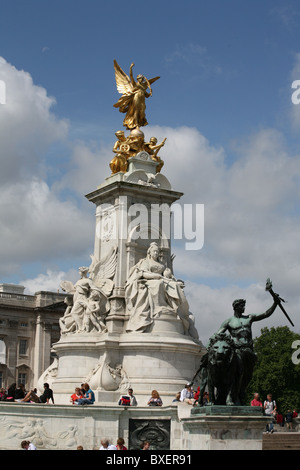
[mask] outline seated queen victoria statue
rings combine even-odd
[[[174,317],[178,316],[182,320],[185,332],[187,333],[189,329],[189,306],[183,291],[183,283],[176,280],[172,274],[171,270],[159,261],[159,248],[157,243],[153,242],[148,249],[146,258],[140,260],[131,270],[125,288],[125,294],[126,308],[127,312],[130,316],[126,331],[138,331],[143,332],[162,314],[169,314]]]

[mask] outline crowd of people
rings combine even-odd
[[[261,401],[259,393],[255,393],[250,405],[257,407],[261,407],[265,416],[268,416],[273,419],[266,425],[266,433],[274,433],[274,423],[276,423],[284,428],[285,424],[288,430],[292,430],[293,419],[298,417],[298,411],[289,409],[285,415],[280,412],[275,401],[272,396],[272,394],[268,394],[265,400]],[[25,402],[30,400],[34,403],[49,403],[51,399],[54,404],[53,393],[48,384],[44,383],[44,394],[38,397],[35,391],[26,392],[23,386],[16,387],[16,383],[7,390],[0,389],[0,400]],[[71,404],[84,405],[89,405],[95,403],[95,395],[88,383],[83,383],[80,387],[76,387],[74,394],[71,395],[70,400]],[[193,406],[198,403],[200,392],[199,386],[195,392],[192,388],[192,383],[187,383],[181,391],[177,393],[172,403],[181,402]],[[93,450],[127,450],[124,438],[118,437],[116,444],[112,444],[108,439],[101,439],[101,446]],[[119,405],[128,406],[137,406],[137,400],[133,393],[133,389],[129,387],[127,395],[122,395],[118,402]],[[149,406],[162,406],[163,402],[157,390],[152,390],[151,396],[146,404]],[[35,445],[29,441],[21,441],[21,447],[25,450],[36,450]],[[142,441],[140,450],[150,450],[150,441]],[[209,403],[209,397],[206,391],[203,398],[203,405]],[[78,446],[76,450],[84,450],[83,446]]]
[[[53,392],[48,383],[44,383],[44,393],[38,396],[36,388],[26,391],[23,384],[16,385],[14,382],[8,389],[0,388],[0,400],[28,403],[54,403],[54,397]],[[70,397],[70,403],[74,405],[90,405],[95,403],[95,393],[90,387],[88,383],[82,383],[81,386],[76,387],[73,394]],[[179,402],[183,402],[192,405],[198,404],[198,400],[200,393],[200,387],[195,391],[192,390],[191,382],[185,385],[184,389],[177,393],[172,403]],[[118,402],[119,405],[128,406],[137,406],[137,400],[133,393],[133,389],[129,388],[126,395],[121,396]],[[162,406],[163,402],[157,390],[152,390],[151,395],[147,403],[148,406]],[[209,400],[207,391],[203,398],[203,404],[205,405]]]
[[[80,385],[82,386],[81,387],[77,387],[75,388],[75,392],[71,395],[70,400],[71,403],[77,405],[90,405],[94,404],[95,400],[95,395],[93,391],[90,387],[88,383],[84,383]]]
[[[283,415],[278,408],[275,400],[273,399],[272,394],[269,393],[263,403],[260,399],[259,393],[255,393],[252,401],[251,402],[251,406],[257,406],[261,407],[263,411],[265,416],[272,418],[272,421],[266,425],[266,433],[274,433],[274,424],[278,424],[281,428],[286,426],[288,430],[292,431],[293,427],[293,419],[298,417],[298,412],[294,409],[295,410],[288,409],[287,413]]]
[[[43,403],[45,404],[54,403],[54,397],[53,392],[48,383],[43,384],[44,390],[42,394],[38,395],[36,388],[26,392],[24,385],[14,383],[6,389],[0,387],[0,401],[26,403]],[[261,407],[265,416],[271,416],[272,422],[266,426],[266,432],[273,433],[275,423],[282,427],[286,426],[288,430],[292,430],[294,418],[298,417],[298,412],[294,409],[290,409],[283,415],[278,408],[276,402],[272,398],[272,394],[268,394],[264,402],[261,401],[259,393],[255,393],[250,405]],[[74,392],[70,397],[70,403],[74,405],[92,405],[95,401],[95,393],[90,387],[88,383],[82,383],[80,387],[76,387]],[[192,389],[192,383],[187,383],[183,389],[175,395],[173,403],[180,402],[194,406],[199,404],[200,389],[199,385],[196,391]],[[133,393],[133,389],[129,388],[126,395],[122,395],[119,400],[117,405],[130,406],[138,406],[137,400]],[[148,406],[162,406],[163,402],[157,390],[152,390],[151,395],[147,403]],[[202,400],[201,405],[205,406],[209,401],[209,394],[205,392]]]
[[[111,442],[107,439],[103,439],[102,438],[100,447],[95,447],[94,450],[128,450],[126,446],[125,447],[125,442],[124,438],[120,437],[117,440],[116,445],[109,443]],[[23,440],[21,443],[21,448],[24,450],[37,450],[36,446],[31,442],[27,440]],[[145,440],[146,441],[142,441],[140,446],[140,450],[150,450],[151,445],[149,441]],[[84,447],[82,445],[78,445],[76,449],[77,450],[84,450]]]
[[[46,404],[53,403],[54,405],[54,399],[53,392],[48,383],[44,383],[43,386],[44,390],[42,394],[38,395],[37,388],[26,391],[24,384],[19,384],[13,383],[6,389],[2,387],[0,390],[0,400],[8,402],[33,403],[42,403]]]
[[[177,393],[172,403],[177,402],[181,402],[194,406],[199,404],[200,392],[200,387],[198,386],[196,392],[192,387],[192,383],[190,382],[185,385],[185,386],[181,391]],[[201,405],[205,406],[209,401],[209,396],[208,392],[204,392],[202,401]]]
[[[16,383],[14,383],[6,389],[2,388],[0,390],[0,401],[27,403],[54,403],[54,394],[48,383],[44,383],[44,394],[38,395],[36,388],[26,391],[23,384],[16,385]],[[92,405],[95,401],[95,394],[88,383],[82,383],[81,386],[75,387],[74,393],[70,397],[69,402],[74,405]],[[200,393],[199,386],[197,392],[192,391],[190,384],[187,384],[183,390],[177,394],[173,402],[180,401],[190,404],[196,404]],[[126,395],[121,396],[118,402],[119,405],[128,406],[137,406],[137,400],[133,393],[133,389],[129,388]],[[147,403],[148,406],[162,406],[163,402],[157,390],[152,390],[151,395]]]

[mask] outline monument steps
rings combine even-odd
[[[275,432],[270,434],[263,433],[262,445],[262,450],[300,450],[300,432]]]

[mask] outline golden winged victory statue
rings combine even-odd
[[[145,126],[148,124],[145,113],[146,105],[144,100],[152,95],[152,91],[151,84],[161,77],[156,77],[148,80],[145,76],[138,74],[136,80],[134,80],[132,71],[134,64],[132,63],[130,67],[130,77],[124,72],[114,59],[114,66],[116,83],[118,92],[122,95],[114,107],[119,108],[119,111],[126,114],[122,124],[129,130]]]

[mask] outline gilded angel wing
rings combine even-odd
[[[65,281],[61,281],[60,286],[63,291],[68,293],[71,294],[75,293],[75,288],[72,282],[71,281],[67,281],[63,280]]]
[[[121,68],[116,61],[115,59],[114,61],[115,79],[116,81],[117,89],[120,94],[124,94],[127,95],[132,93],[133,89],[133,87],[129,77],[127,75]]]

